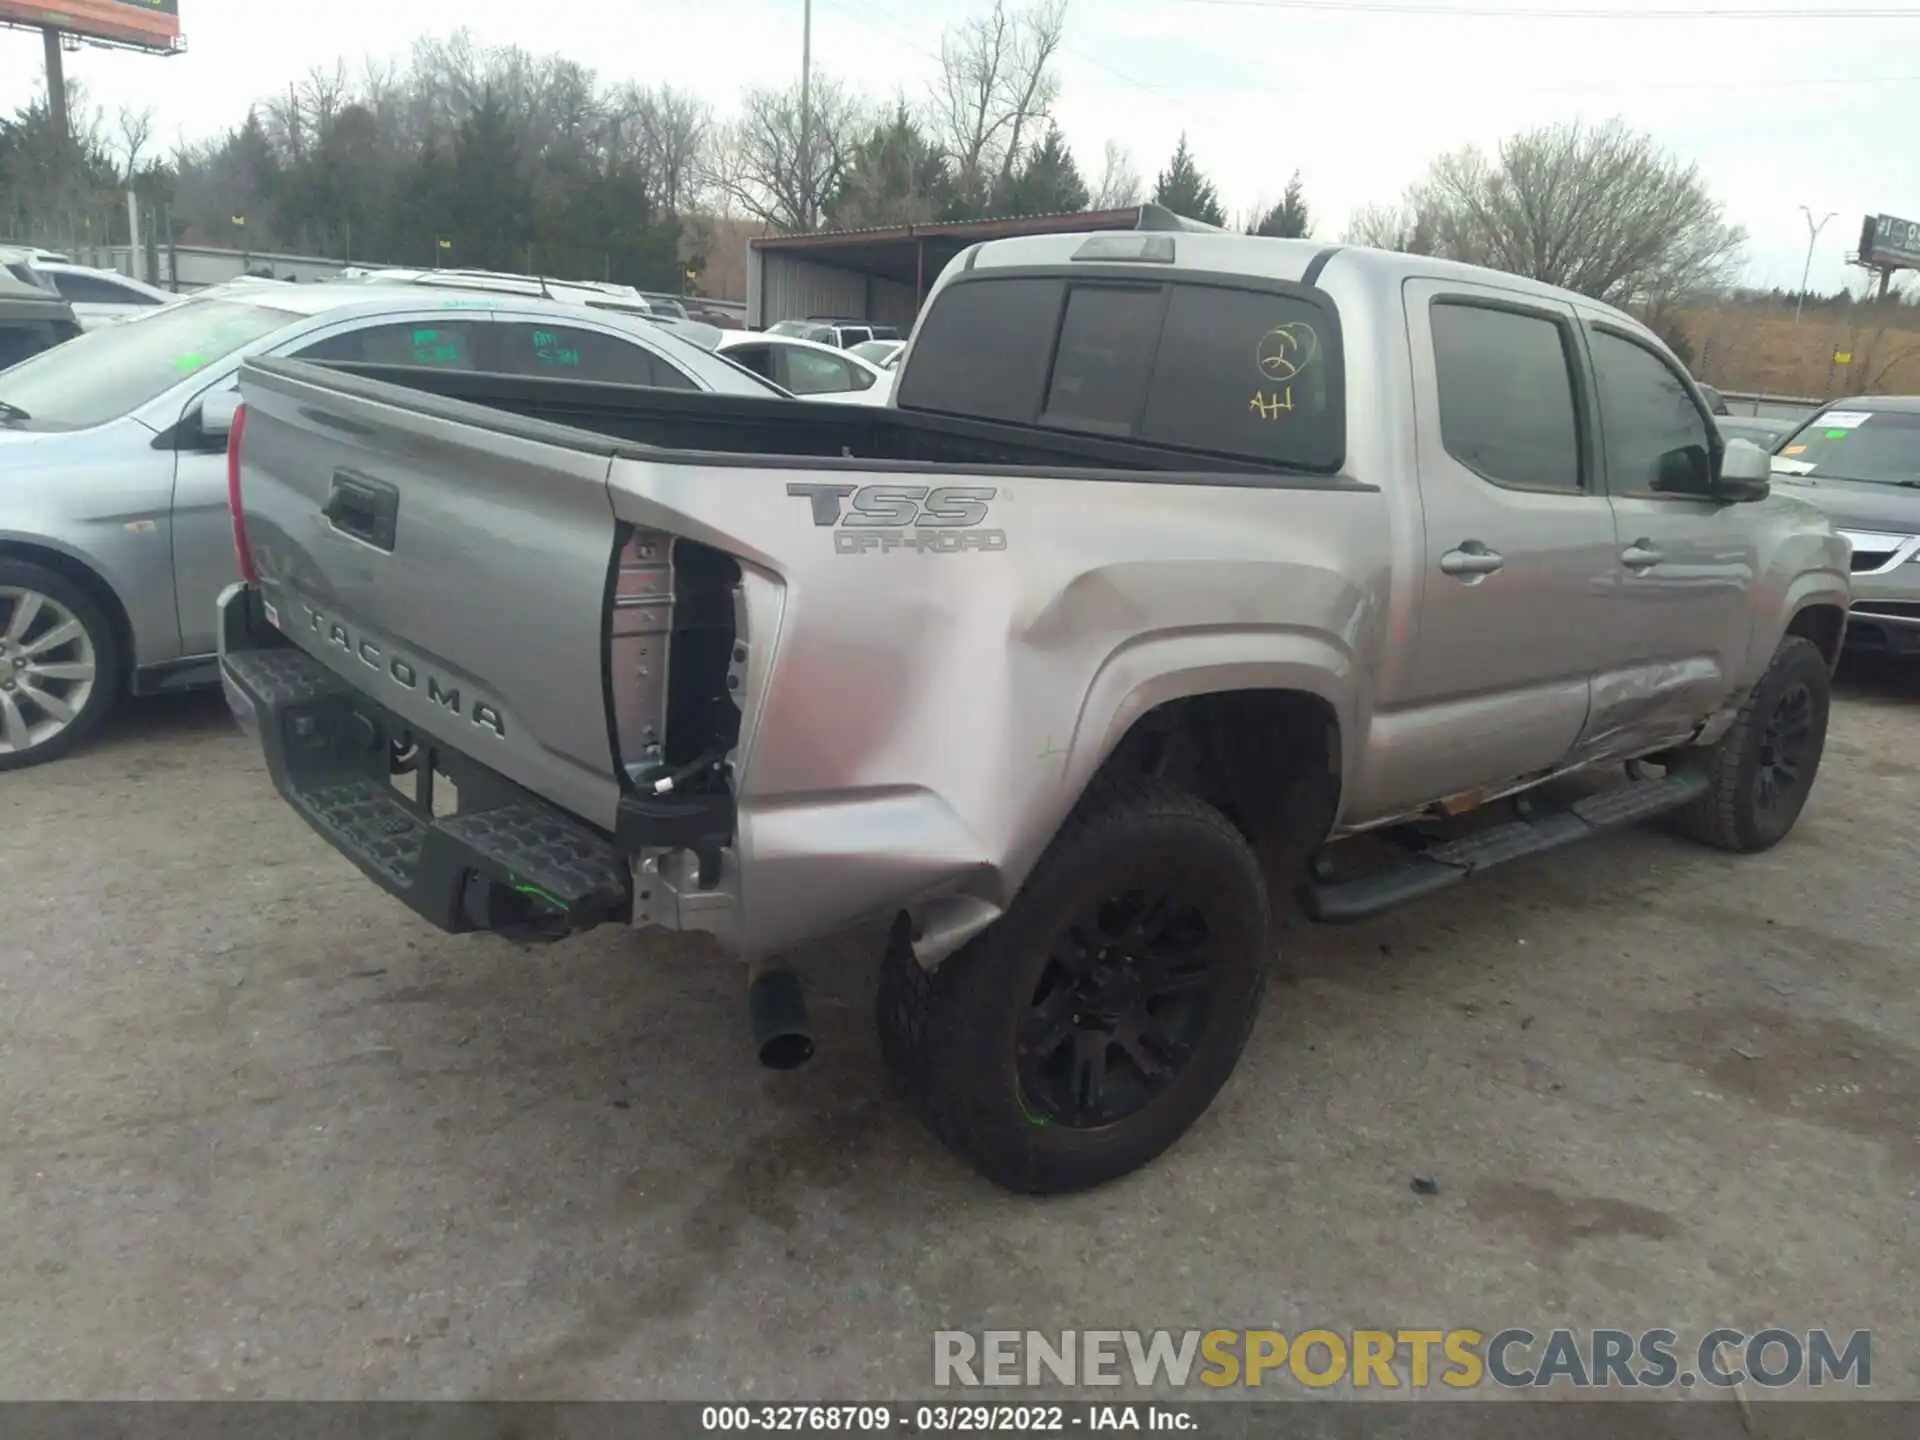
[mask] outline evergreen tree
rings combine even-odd
[[[1281,201],[1266,212],[1248,233],[1262,236],[1282,238],[1308,238],[1311,234],[1311,220],[1309,210],[1304,200],[1299,173],[1296,169],[1288,182]]]
[[[1087,208],[1090,196],[1059,126],[1050,124],[1045,137],[1030,150],[1006,181],[997,186],[989,211],[996,216],[1029,216],[1080,212]]]
[[[955,201],[949,166],[903,102],[856,144],[842,179],[822,209],[826,220],[834,228],[856,228],[913,224],[949,215]]]
[[[532,193],[521,172],[521,159],[513,122],[501,97],[489,86],[460,126],[454,143],[452,208],[449,218],[458,264],[513,272],[526,268],[527,243],[533,235]]]
[[[1225,224],[1226,218],[1213,183],[1202,174],[1193,158],[1184,132],[1168,167],[1157,176],[1153,201],[1182,216],[1217,226]]]

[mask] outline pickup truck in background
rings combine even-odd
[[[710,932],[748,961],[756,1039],[768,1064],[796,1064],[811,1050],[798,985],[780,955],[865,920],[891,921],[877,1008],[884,1056],[945,1141],[1000,1185],[1045,1193],[1101,1183],[1151,1160],[1203,1114],[1243,1050],[1273,954],[1272,906],[1297,898],[1314,920],[1354,921],[1458,883],[1493,865],[1662,813],[1723,850],[1762,851],[1789,833],[1815,780],[1849,599],[1847,549],[1815,507],[1770,493],[1764,453],[1718,437],[1693,381],[1643,325],[1583,297],[1475,267],[1354,248],[1189,231],[1018,238],[966,250],[936,283],[886,408],[833,407],[549,380],[250,359],[228,464],[243,581],[221,598],[223,680],[285,800],[374,881],[442,928],[551,939],[605,922]],[[1384,868],[1355,867],[1337,841],[1376,830],[1406,842]],[[1575,770],[1618,780],[1560,805],[1531,792]],[[1490,824],[1451,838],[1429,822],[1470,809]]]

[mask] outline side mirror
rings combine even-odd
[[[194,417],[196,429],[201,440],[210,447],[216,444],[223,448],[232,429],[235,415],[241,405],[241,397],[237,389],[229,388],[212,393],[199,403]]]
[[[1689,444],[1663,452],[1658,458],[1653,489],[1659,494],[1702,499],[1716,498],[1711,453],[1704,445]]]
[[[1769,453],[1746,439],[1727,440],[1714,487],[1716,497],[1731,503],[1741,503],[1765,499],[1769,495],[1772,458]]]

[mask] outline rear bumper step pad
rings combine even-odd
[[[1660,777],[1637,781],[1584,798],[1566,808],[1515,821],[1424,849],[1406,860],[1353,879],[1330,883],[1310,883],[1302,890],[1302,904],[1311,919],[1336,925],[1364,920],[1465,881],[1480,872],[1522,857],[1539,854],[1680,808],[1705,792],[1707,779],[1697,773],[1671,773]]]
[[[276,789],[310,826],[377,883],[434,925],[454,933],[486,928],[521,938],[551,938],[631,914],[631,873],[611,841],[461,754],[439,749],[420,758],[445,770],[460,793],[461,812],[440,817],[396,789],[390,777],[392,745],[406,733],[403,724],[341,681],[304,651],[283,647],[226,651],[221,674],[238,711],[249,711]]]

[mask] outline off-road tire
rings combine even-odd
[[[1727,851],[1752,854],[1772,847],[1792,831],[1817,775],[1828,724],[1830,700],[1830,664],[1810,639],[1791,635],[1782,640],[1765,674],[1744,702],[1732,727],[1714,746],[1682,754],[1674,763],[1699,770],[1709,780],[1706,792],[1676,815],[1676,827],[1689,837]],[[1759,778],[1770,741],[1769,727],[1804,689],[1809,706],[1810,738],[1796,784],[1772,807],[1761,803]]]
[[[943,1142],[994,1182],[1018,1193],[1063,1193],[1096,1186],[1138,1169],[1174,1143],[1208,1108],[1239,1058],[1256,1017],[1271,955],[1267,890],[1260,863],[1238,831],[1214,808],[1164,781],[1121,778],[1098,782],[1069,817],[1007,913],[929,973],[912,955],[904,926],[895,927],[882,965],[877,1008],[881,1053],[913,1104]],[[1015,1038],[1054,939],[1106,884],[1117,884],[1146,860],[1206,893],[1211,974],[1218,965],[1203,1026],[1185,1062],[1143,1108],[1098,1128],[1079,1128],[1035,1118],[1021,1090]]]
[[[93,657],[95,672],[90,692],[72,720],[57,733],[17,754],[0,749],[0,772],[25,768],[61,758],[82,742],[118,702],[123,686],[121,647],[116,630],[101,606],[84,587],[54,570],[26,561],[0,559],[0,591],[17,588],[42,595],[67,611],[82,626]],[[9,607],[0,600],[0,633],[4,632]]]

